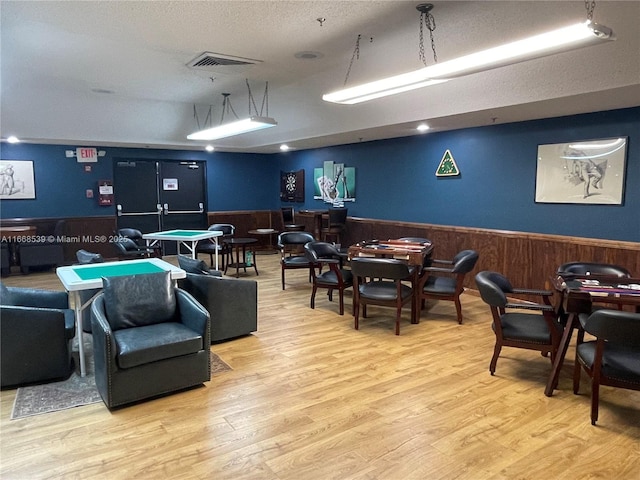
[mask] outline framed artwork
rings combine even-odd
[[[23,199],[36,199],[33,161],[15,160],[0,160],[0,199],[4,200]]]
[[[302,169],[297,171],[285,172],[281,171],[280,197],[282,201],[297,202],[304,202],[304,170]]]
[[[344,164],[335,163],[332,161],[325,161],[322,168],[314,168],[314,199],[321,200],[328,203],[335,204],[340,204],[344,202],[355,202],[355,167],[345,167]]]
[[[538,145],[535,197],[535,202],[544,203],[604,204],[620,205],[623,203],[626,162],[627,137],[565,143]]]

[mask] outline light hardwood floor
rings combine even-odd
[[[504,348],[494,377],[487,371],[494,343],[488,309],[476,295],[463,294],[464,325],[457,324],[453,302],[431,303],[418,325],[411,325],[407,308],[399,337],[393,334],[393,310],[372,307],[356,332],[351,314],[338,315],[337,299],[330,303],[320,290],[314,311],[309,308],[310,288],[305,271],[288,270],[286,291],[281,291],[278,255],[258,255],[258,261],[259,281],[259,330],[256,334],[210,347],[234,369],[218,375],[201,387],[110,412],[102,403],[16,420],[9,420],[16,391],[2,391],[0,401],[1,479],[75,478],[135,479],[257,479],[261,480],[358,479],[576,479],[595,478],[638,479],[640,474],[640,392],[602,387],[599,426],[590,426],[590,387],[586,376],[578,397],[570,390],[574,348],[570,348],[557,392],[549,399],[543,393],[551,362],[537,352]],[[54,272],[7,277],[5,284],[61,289]],[[346,312],[350,312],[351,292],[346,298]]]

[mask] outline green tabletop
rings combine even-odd
[[[192,237],[200,235],[207,232],[205,229],[205,231],[199,230],[201,231],[187,230],[174,230],[176,231],[171,231],[161,232],[157,233],[164,236],[183,237]]]
[[[105,265],[97,265],[93,267],[86,267],[74,269],[74,272],[83,280],[88,280],[105,277],[132,275],[140,274],[157,273],[166,271],[160,267],[149,262],[143,262],[141,263]]]

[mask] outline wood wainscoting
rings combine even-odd
[[[640,277],[640,243],[522,232],[404,222],[399,222],[349,217],[347,224],[346,240],[351,244],[366,239],[381,239],[396,238],[408,236],[429,238],[434,244],[434,258],[451,259],[459,250],[472,249],[479,253],[479,259],[475,268],[466,278],[465,287],[475,289],[474,275],[481,270],[490,270],[502,273],[515,285],[541,288],[561,264],[573,261],[584,261],[616,264],[626,267],[635,277]]]
[[[560,264],[572,261],[585,261],[609,263],[623,266],[640,278],[640,243],[523,232],[393,221],[354,217],[348,217],[344,240],[345,245],[368,239],[385,239],[409,236],[428,238],[435,243],[434,258],[452,258],[459,250],[472,249],[479,252],[479,260],[475,269],[466,279],[466,288],[475,289],[474,276],[480,270],[491,270],[500,272],[509,278],[514,285],[542,287]],[[75,252],[80,248],[101,254],[107,259],[115,259],[116,253],[109,241],[116,233],[116,216],[96,216],[66,218],[65,235],[70,240],[65,243],[65,260],[70,264],[75,262]],[[236,226],[236,237],[250,236],[247,231],[262,228],[272,228],[282,232],[281,211],[259,210],[231,211],[208,212],[208,224],[221,223],[230,223]],[[39,236],[51,234],[58,218],[15,218],[2,220],[2,226],[35,225]],[[307,232],[314,232],[314,219],[312,215],[299,215],[295,219],[305,224]]]

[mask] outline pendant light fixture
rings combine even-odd
[[[344,104],[354,104],[444,82],[458,77],[489,70],[529,60],[615,40],[615,36],[611,28],[591,22],[595,2],[591,2],[587,21],[518,40],[413,71],[337,91],[323,95],[325,101]],[[432,4],[421,4],[416,7],[421,12],[426,9],[431,10]],[[435,47],[431,38],[435,57]]]
[[[223,93],[223,100],[221,121],[219,126],[204,129],[194,132],[186,137],[190,140],[200,140],[209,141],[233,136],[272,127],[277,125],[277,121],[268,116],[268,81],[266,84],[262,107],[259,115],[258,113],[248,80],[246,80],[249,96],[249,117],[240,119],[231,105],[230,93]],[[225,114],[231,113],[235,116],[235,120],[225,123]],[[262,112],[266,107],[266,116],[262,116]],[[256,114],[252,115],[252,103]],[[195,105],[194,107],[194,116],[195,114]]]

